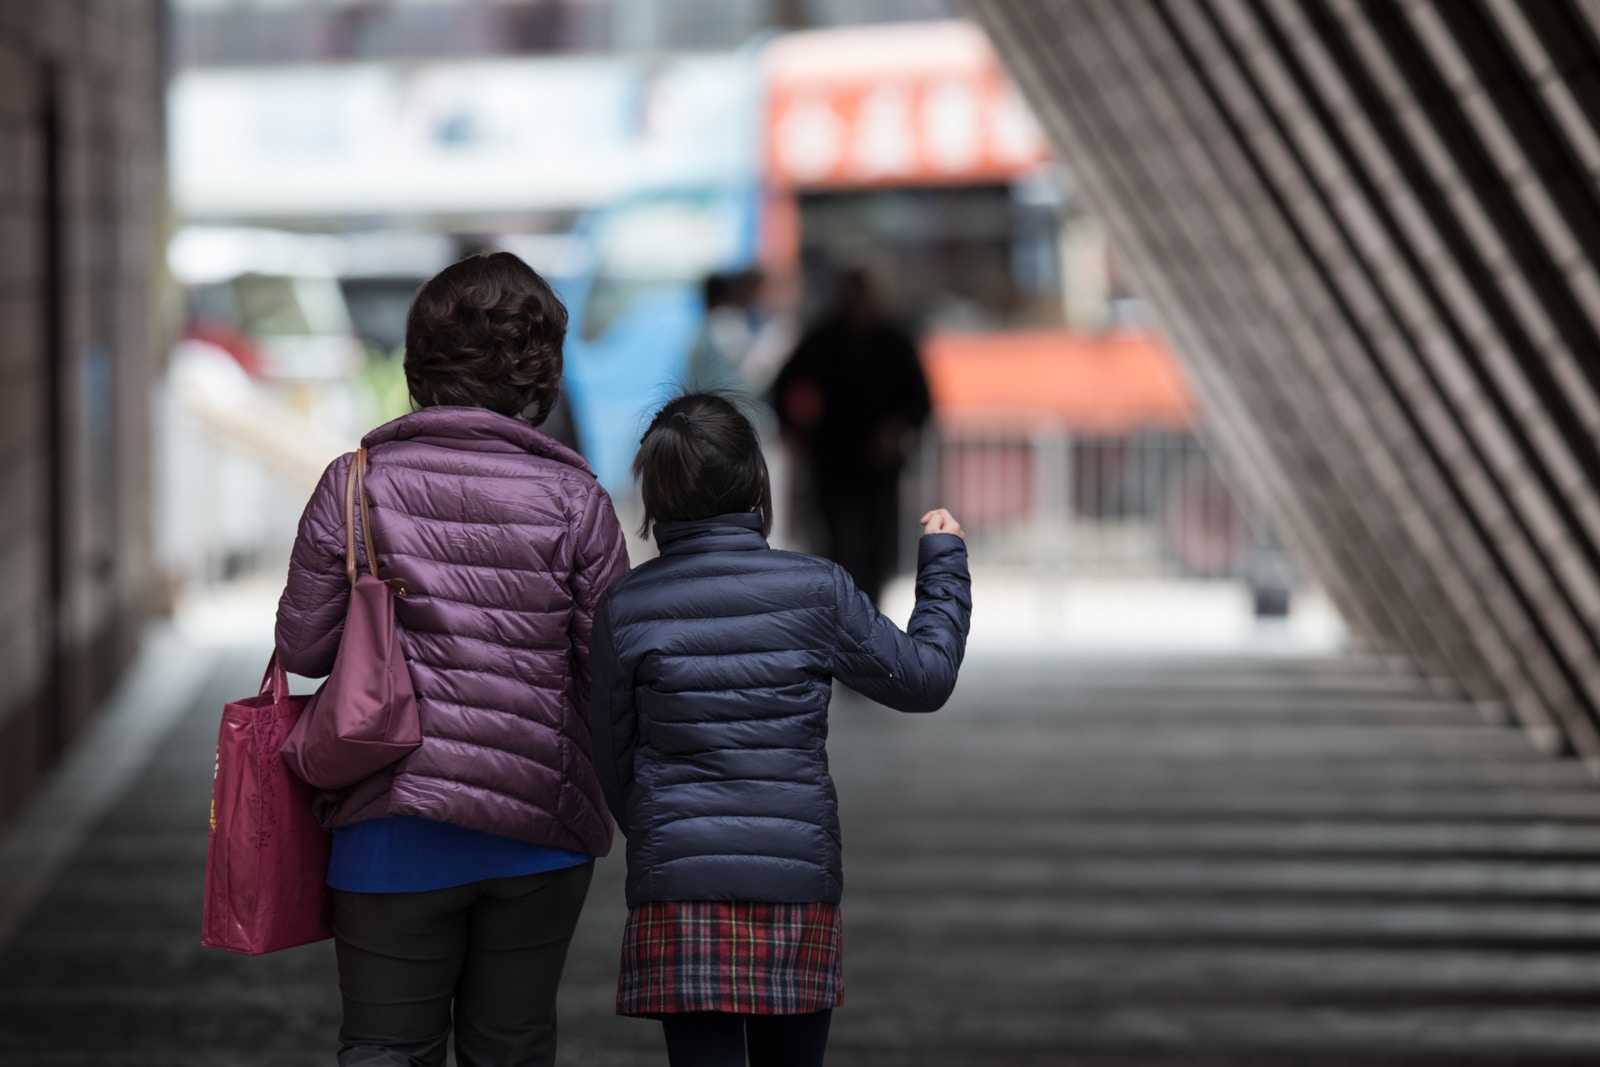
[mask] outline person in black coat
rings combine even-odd
[[[669,402],[649,425],[636,460],[648,530],[653,529],[661,554],[613,585],[598,609],[592,640],[594,757],[608,803],[627,840],[629,915],[619,982],[618,1013],[662,1017],[672,1064],[736,1064],[770,1062],[765,1050],[786,1050],[784,1063],[820,1063],[839,989],[842,873],[837,803],[824,745],[833,678],[897,710],[927,712],[942,707],[955,686],[970,620],[970,583],[961,528],[943,508],[924,514],[915,609],[904,633],[878,612],[842,567],[820,558],[768,548],[772,496],[756,432],[732,402],[716,395],[693,394]]]
[[[824,554],[847,569],[857,587],[878,604],[884,584],[896,571],[899,516],[899,480],[913,440],[930,415],[932,401],[914,340],[885,317],[878,288],[868,271],[857,268],[842,275],[833,312],[805,335],[775,381],[773,395],[781,427],[809,463],[813,489],[827,531]]]

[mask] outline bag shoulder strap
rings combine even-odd
[[[366,481],[369,468],[369,456],[366,448],[362,448],[358,451],[361,458],[361,483],[358,489],[358,498],[360,510],[360,516],[368,569],[373,577],[381,580],[369,510],[369,502]]]
[[[345,561],[347,578],[353,586],[359,574],[356,539],[358,501],[360,522],[368,570],[374,578],[380,578],[372,530],[365,482],[368,463],[368,450],[364,447],[353,453],[347,474],[345,490]]]

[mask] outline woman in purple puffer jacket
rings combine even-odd
[[[589,642],[595,607],[608,586],[628,569],[623,537],[610,500],[580,456],[534,428],[559,393],[566,311],[544,280],[513,255],[495,252],[458,261],[422,286],[407,315],[405,372],[416,411],[368,433],[370,518],[382,575],[407,582],[396,615],[421,714],[423,744],[401,761],[350,788],[318,797],[319,815],[334,837],[329,875],[344,1014],[338,1062],[346,1067],[443,1066],[452,1029],[461,1067],[531,1067],[555,1062],[555,992],[596,858],[610,850],[612,828],[591,756]],[[277,648],[288,670],[318,678],[333,667],[348,599],[343,527],[347,454],[329,466],[304,512],[277,617]]]

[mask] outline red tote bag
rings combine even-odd
[[[258,955],[331,937],[331,897],[325,886],[331,839],[312,815],[312,788],[291,774],[280,756],[283,743],[303,711],[308,698],[289,694],[286,674],[275,651],[258,695],[225,705],[218,741],[206,869],[202,945],[238,953]]]

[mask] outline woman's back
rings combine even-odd
[[[580,457],[517,419],[476,408],[438,406],[409,414],[368,434],[371,515],[381,574],[406,581],[406,594],[397,605],[399,633],[418,698],[424,736],[423,745],[392,770],[324,800],[326,824],[340,826],[379,816],[413,815],[595,855],[605,853],[611,831],[587,749],[588,632],[598,595],[627,568],[621,535],[609,501]],[[326,674],[336,650],[344,573],[343,483],[348,458],[331,465],[306,512],[278,619],[278,645],[289,668],[306,675]]]
[[[555,1062],[555,1001],[565,957],[598,857],[610,850],[610,822],[589,753],[590,637],[595,609],[608,584],[627,569],[626,547],[609,499],[580,457],[533,428],[559,404],[567,313],[548,283],[513,254],[495,252],[465,257],[422,285],[408,308],[404,368],[415,411],[368,434],[366,496],[380,577],[407,585],[393,612],[420,714],[422,743],[407,756],[347,789],[318,795],[317,815],[334,832],[328,871],[343,1007],[339,1062],[444,1067],[452,1037],[459,1063],[548,1067]],[[334,664],[355,577],[345,569],[345,491],[351,456],[329,465],[302,518],[277,619],[280,662],[308,677],[327,674]]]

